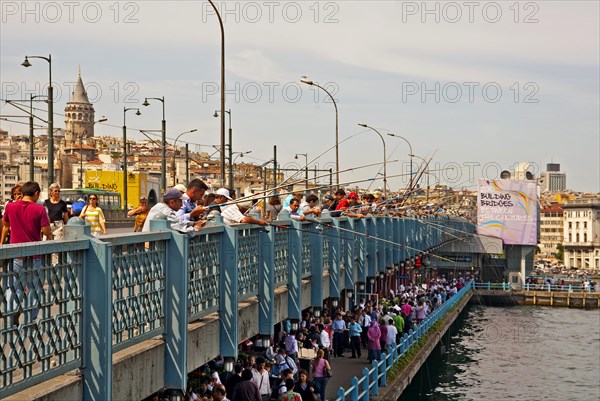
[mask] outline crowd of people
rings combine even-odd
[[[220,382],[224,385],[226,396],[233,401],[265,401],[269,400],[324,401],[328,382],[332,374],[332,364],[339,358],[362,358],[368,364],[382,358],[382,353],[388,353],[400,343],[403,334],[407,333],[467,284],[467,278],[451,279],[440,278],[428,281],[420,286],[414,285],[399,285],[396,291],[390,291],[389,297],[377,300],[362,299],[348,311],[340,307],[317,317],[309,311],[305,312],[296,331],[288,319],[282,323],[275,342],[267,347],[262,353],[238,360],[233,372],[220,375],[215,372],[223,367],[222,360],[212,365],[214,371],[204,374],[198,385],[190,385],[186,395],[187,401],[203,401],[215,399],[211,392]],[[316,356],[307,363],[300,357],[301,350],[312,349]]]

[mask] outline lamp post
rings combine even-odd
[[[329,91],[328,91],[323,87],[319,85],[305,76],[299,82],[319,88],[322,90],[329,96],[333,103],[335,108],[335,116],[336,120],[335,127],[335,143],[336,165],[336,185],[339,187],[340,182],[339,177],[339,136],[338,109],[337,104],[334,98]]]
[[[236,155],[233,160],[234,164],[236,160],[240,157],[244,157],[244,155],[252,153],[252,151],[246,151],[244,152],[234,152],[232,153]]]
[[[307,153],[298,153],[300,154],[295,154],[295,159],[298,159],[298,155],[306,157],[305,158],[305,188],[307,191],[309,186],[308,183],[308,158]]]
[[[409,156],[414,157],[415,157],[423,161],[427,166],[427,171],[423,173],[427,174],[427,186],[426,203],[429,203],[429,170],[428,163],[426,159],[416,155],[412,154]],[[417,183],[413,184],[416,185],[416,184]]]
[[[165,108],[165,101],[164,96],[160,98],[146,98],[142,106],[149,106],[150,104],[147,100],[157,100],[162,102],[162,124],[161,128],[162,136],[161,146],[162,150],[161,165],[161,190],[163,194],[166,189],[167,182],[166,177],[166,131]]]
[[[33,100],[36,98],[42,97],[45,95],[36,95],[30,94],[30,101],[29,124],[29,173],[30,181],[34,181],[34,128],[33,119],[34,121],[33,112]]]
[[[21,65],[25,67],[29,67],[32,65],[27,58],[36,58],[46,60],[49,64],[49,85],[47,89],[48,113],[48,182],[48,186],[54,182],[54,145],[53,112],[53,96],[51,60],[51,56],[50,53],[48,57],[40,56],[25,56],[25,60]]]
[[[83,132],[85,133],[80,134],[79,140],[80,148],[80,159],[79,180],[79,188],[83,188],[83,135],[88,133],[87,132]],[[108,121],[108,118],[107,118],[103,116],[98,120],[93,122],[92,125],[99,123]]]
[[[359,123],[358,125],[362,127],[371,129],[372,130],[378,134],[382,141],[383,145],[384,159],[383,157],[384,177],[383,181],[384,183],[384,196],[387,200],[387,163],[386,148],[386,144],[384,139],[380,132],[374,128],[367,125],[368,124],[363,124]]]
[[[229,163],[228,164],[229,169],[228,180],[228,187],[233,190],[233,171],[232,152],[232,137],[231,114],[231,109],[225,111],[224,112],[228,114],[228,120],[229,124],[228,133],[228,150],[229,154],[228,159]],[[214,117],[219,117],[219,112],[217,109],[214,114]]]
[[[412,147],[409,141],[404,137],[400,135],[389,133],[386,135],[390,136],[400,138],[404,140],[408,145],[409,146],[410,168],[410,182],[408,186],[410,192],[411,188],[412,190],[413,180],[413,162],[412,164],[413,152]]]
[[[172,178],[173,184],[171,185],[175,186],[176,184],[176,175],[175,162],[176,150],[177,152],[176,144],[179,138],[183,135],[188,133],[192,133],[197,131],[197,129],[193,129],[188,131],[183,132],[176,137],[173,147],[174,147],[171,167],[172,171]],[[186,157],[187,159],[187,155],[186,153]]]
[[[212,0],[208,0],[216,14],[219,22],[221,33],[221,82],[220,89],[221,93],[220,106],[220,132],[221,146],[220,151],[221,181],[225,183],[225,111],[225,40],[225,35],[223,22],[218,9]]]
[[[126,112],[132,110],[136,110],[136,115],[141,115],[139,108],[128,108],[124,107],[123,118],[123,169],[123,191],[124,195],[123,200],[124,200],[123,209],[127,211],[128,198],[127,177],[127,139],[126,116]]]

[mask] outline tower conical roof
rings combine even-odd
[[[79,70],[78,75],[78,80],[76,85],[72,94],[72,98],[71,102],[78,103],[83,103],[90,104],[84,85],[81,78],[81,74]]]

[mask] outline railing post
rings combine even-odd
[[[355,253],[354,238],[354,234],[346,232],[345,235],[346,240],[344,241],[345,249],[344,255],[345,259],[344,266],[345,264],[344,289],[354,289],[354,271],[355,267],[354,258]],[[357,220],[350,218],[348,220],[348,228],[353,231],[355,231],[356,225]]]
[[[354,222],[355,229],[359,234],[358,239],[358,243],[356,251],[357,260],[357,281],[364,283],[366,283],[367,279],[367,272],[366,268],[367,264],[367,239],[365,235],[366,231],[366,223],[364,219],[359,219]]]
[[[222,237],[221,265],[221,271],[219,275],[220,295],[219,294],[220,353],[225,357],[230,357],[237,358],[238,350],[238,272],[237,266],[238,262],[237,257],[238,235],[235,229],[225,225]]]
[[[386,378],[387,370],[387,360],[389,356],[390,355],[386,353],[384,359],[383,357],[382,363],[380,366],[380,373],[381,377],[380,382],[381,387],[386,387],[387,383],[387,376]]]
[[[367,276],[370,277],[376,276],[377,272],[377,252],[376,241],[368,237],[372,237],[377,235],[376,227],[375,223],[375,219],[371,217],[366,219],[367,232]],[[372,287],[367,280],[366,287],[366,292],[374,292]]]
[[[83,352],[83,401],[99,401],[112,399],[112,385],[113,381],[112,372],[112,245],[90,237],[90,249],[87,253],[83,272],[84,281],[83,330],[82,348]],[[85,227],[85,234],[90,236],[90,227]]]
[[[378,387],[379,387],[378,368],[378,362],[379,361],[376,360],[372,361],[372,367],[371,371],[373,386],[371,391],[371,395],[376,396],[380,395],[379,394]]]
[[[275,320],[274,313],[275,309],[274,300],[274,289],[275,285],[274,272],[274,261],[275,235],[276,227],[271,227],[267,231],[261,230],[259,233],[259,287],[258,291],[259,311],[259,334],[266,335],[273,337]]]
[[[302,275],[302,232],[298,230],[302,228],[301,223],[295,221],[291,223],[289,234],[288,285],[288,317],[292,319],[301,319],[301,315],[302,295],[301,291]]]
[[[164,338],[165,342],[165,387],[169,388],[185,390],[187,383],[187,330],[188,272],[188,260],[190,244],[189,237],[173,231],[171,240],[167,242],[167,258],[165,266],[165,288],[168,289],[164,292],[165,326]]]
[[[363,394],[362,401],[369,401],[370,388],[370,384],[369,369],[363,367],[362,372],[362,376],[364,377],[363,384]]]
[[[359,387],[359,381],[357,377],[355,376],[354,376],[351,381],[352,385],[351,400],[354,401],[358,401]],[[345,394],[342,394],[342,398],[343,400],[343,395]],[[339,396],[339,391],[338,394]]]
[[[488,280],[487,286],[487,290],[490,290],[491,288],[491,284]]]

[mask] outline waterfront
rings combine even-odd
[[[445,353],[438,346],[398,401],[429,400],[439,401],[462,400],[493,400],[510,399],[522,401],[537,400],[579,400],[584,401],[600,399],[600,311],[563,308],[522,306],[514,307],[490,307],[473,305],[463,312],[444,337]]]

